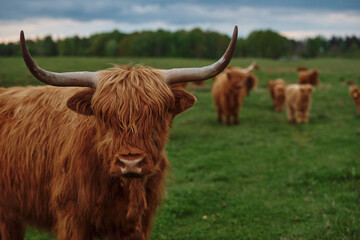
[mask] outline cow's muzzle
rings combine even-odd
[[[149,169],[149,164],[147,159],[146,159],[145,155],[141,154],[130,154],[126,155],[123,155],[117,156],[112,165],[110,169],[111,174],[130,178],[137,177],[141,177],[141,176],[149,174],[148,167]]]
[[[118,158],[116,161],[116,163],[120,168],[123,174],[130,173],[140,174],[141,172],[141,166],[145,164],[144,163],[145,159],[142,157],[133,159]]]

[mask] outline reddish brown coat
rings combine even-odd
[[[308,123],[309,119],[309,112],[311,104],[312,85],[308,84],[291,84],[286,87],[285,97],[286,99],[286,106],[287,116],[289,121],[293,121],[296,119],[297,124],[298,123]]]
[[[299,72],[302,71],[306,71],[307,69],[307,67],[303,66],[299,66],[295,69]]]
[[[91,239],[95,237],[114,239],[144,239],[149,238],[152,220],[156,209],[162,200],[168,163],[164,150],[173,116],[180,113],[193,105],[196,99],[181,89],[170,89],[164,82],[159,72],[155,69],[140,67],[135,68],[122,67],[104,71],[96,89],[71,87],[65,88],[47,86],[35,87],[16,87],[0,90],[0,229],[3,240],[12,240],[23,239],[25,226],[30,225],[56,232],[58,239]],[[135,178],[124,177],[119,169],[118,157],[134,157],[139,155],[144,156],[144,160],[141,165],[141,173]]]
[[[278,111],[282,111],[284,110],[285,102],[285,94],[286,82],[282,79],[277,79],[268,82],[268,86],[270,91],[270,95],[273,101],[275,110]]]
[[[356,105],[357,107],[357,111],[359,115],[360,113],[360,91],[357,86],[353,85],[349,87],[349,92],[351,96],[351,97]]]
[[[225,71],[221,73],[214,78],[214,83],[212,89],[212,94],[218,117],[218,122],[222,123],[222,116],[224,115],[226,118],[226,125],[230,125],[231,121],[231,117],[233,117],[234,124],[238,124],[238,114],[243,102],[243,100],[247,93],[246,88],[246,83],[248,79],[249,75],[245,73],[239,69],[231,67],[228,67]]]
[[[302,84],[311,84],[313,86],[318,86],[320,82],[319,77],[319,72],[316,70],[315,70],[307,71],[300,71],[298,75],[299,75],[299,83]]]

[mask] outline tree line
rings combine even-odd
[[[226,49],[230,39],[227,35],[212,31],[204,31],[198,28],[189,31],[181,30],[173,32],[163,30],[135,32],[130,34],[123,33],[116,30],[109,33],[96,34],[83,38],[76,36],[54,41],[50,35],[42,39],[32,40],[27,40],[27,45],[30,52],[33,56],[96,56],[119,57],[173,57],[196,58],[219,58]],[[245,38],[239,38],[234,55],[236,57],[249,57],[270,58],[274,59],[296,57],[345,57],[360,58],[360,38],[355,36],[342,38],[343,37],[334,37],[327,39],[319,36],[301,41],[289,39],[272,30],[257,30],[252,32]],[[21,56],[19,43],[9,43],[7,44],[0,44],[0,56]]]

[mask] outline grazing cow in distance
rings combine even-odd
[[[228,66],[226,70],[221,73],[214,78],[214,83],[212,87],[212,94],[217,113],[219,123],[222,123],[222,116],[224,115],[226,119],[226,125],[230,126],[231,122],[231,117],[233,117],[233,122],[236,126],[239,123],[238,118],[238,114],[243,102],[244,97],[247,95],[247,82],[253,68],[241,69],[236,67]]]
[[[312,85],[310,84],[291,84],[286,87],[285,97],[286,105],[287,117],[289,121],[293,121],[296,119],[297,124],[298,123],[308,123],[309,119],[309,112],[311,104]]]
[[[299,66],[295,69],[299,72],[302,71],[306,71],[307,69],[307,67],[303,66]]]
[[[177,88],[181,88],[185,89],[187,86],[188,82],[182,82],[180,83],[176,83],[171,85],[172,87]]]
[[[205,81],[197,81],[192,83],[195,85],[200,86],[205,84]]]
[[[277,79],[268,82],[268,86],[270,91],[270,95],[273,101],[275,109],[275,111],[282,111],[284,110],[285,102],[285,94],[286,82],[282,79]]]
[[[357,111],[359,115],[360,113],[360,91],[357,86],[353,85],[352,84],[349,88],[349,92],[353,100],[357,107]]]
[[[298,75],[299,75],[299,84],[311,84],[313,86],[318,86],[319,84],[319,74],[318,70],[310,70],[308,71],[300,71]]]
[[[229,46],[222,58],[212,65],[200,68],[187,68],[163,70],[139,66],[121,66],[97,72],[78,72],[56,73],[41,69],[33,60],[26,47],[23,31],[21,34],[20,43],[26,65],[32,74],[39,80],[51,86],[0,88],[0,234],[2,240],[18,240],[24,238],[25,226],[33,226],[56,232],[58,240],[87,240],[95,238],[107,239],[140,240],[150,239],[152,221],[157,207],[162,201],[166,174],[169,164],[164,150],[173,117],[191,107],[195,102],[196,98],[182,89],[169,87],[173,84],[182,82],[199,81],[214,77],[226,67],[230,61],[236,45],[237,27],[235,26],[233,36]]]

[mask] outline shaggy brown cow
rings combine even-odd
[[[227,70],[233,69],[237,69],[237,70],[247,74],[248,76],[245,83],[246,95],[247,96],[251,95],[250,94],[250,91],[257,87],[258,82],[258,78],[253,74],[253,72],[255,69],[259,69],[259,66],[255,63],[257,62],[254,62],[246,68],[240,68],[231,66],[227,67]],[[214,80],[216,80],[215,78]]]
[[[176,83],[171,85],[171,87],[176,88],[181,88],[185,89],[187,86],[187,82],[182,82],[180,83]]]
[[[316,70],[307,71],[300,71],[298,75],[299,75],[299,83],[302,84],[311,84],[313,86],[318,86],[319,84],[319,72]]]
[[[304,66],[300,66],[295,69],[299,72],[302,71],[306,71],[307,69],[308,68]]]
[[[214,78],[214,83],[212,89],[212,94],[217,113],[219,123],[222,123],[222,116],[225,115],[226,119],[226,125],[230,125],[230,121],[231,115],[234,120],[234,124],[238,125],[238,114],[243,102],[243,100],[247,93],[247,82],[252,70],[246,70],[234,67],[227,67],[225,71],[221,73]]]
[[[205,81],[197,81],[192,83],[195,85],[200,86],[205,84]]]
[[[308,123],[309,116],[309,110],[311,105],[311,101],[312,85],[308,84],[291,84],[286,87],[285,97],[286,101],[286,106],[287,116],[289,121],[294,121],[295,117],[297,123]]]
[[[273,101],[274,105],[276,111],[282,111],[284,110],[285,100],[285,94],[286,82],[282,79],[277,79],[268,82],[268,85],[270,92],[271,97]]]
[[[360,113],[360,91],[357,86],[353,85],[352,84],[349,88],[349,92],[351,96],[354,101],[354,102],[357,106],[358,112],[359,115]]]
[[[164,184],[168,163],[164,150],[173,117],[191,107],[196,98],[180,88],[171,89],[168,85],[179,82],[204,80],[212,77],[222,71],[230,61],[236,44],[237,27],[235,27],[232,40],[225,54],[217,63],[201,68],[194,68],[159,70],[147,67],[132,67],[124,66],[98,72],[54,73],[42,69],[34,63],[26,47],[23,33],[21,33],[21,45],[25,62],[32,74],[38,79],[48,84],[58,86],[79,86],[65,88],[48,86],[32,87],[15,87],[1,90],[0,99],[0,228],[2,240],[14,240],[23,239],[25,226],[30,225],[56,232],[58,240],[70,239],[87,240],[96,237],[100,238],[133,240],[149,238],[153,216],[162,199]]]

